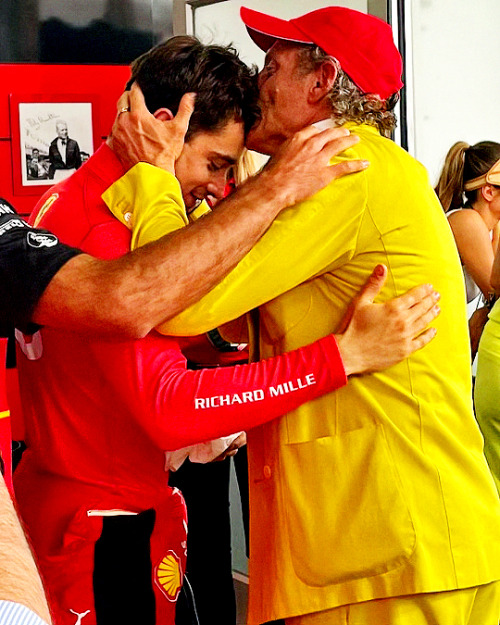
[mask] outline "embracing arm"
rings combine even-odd
[[[434,337],[434,330],[425,328],[437,313],[435,294],[429,286],[419,287],[387,304],[374,304],[373,300],[380,291],[387,275],[385,267],[379,266],[369,279],[356,299],[345,323],[347,329],[340,335],[329,335],[307,346],[253,364],[194,371],[186,370],[186,362],[174,339],[165,339],[152,334],[144,339],[138,372],[141,383],[132,383],[126,394],[131,415],[151,415],[147,420],[141,419],[141,424],[161,448],[171,450],[258,426],[292,410],[304,403],[341,387],[347,382],[346,375],[368,372],[389,367],[428,343]],[[119,369],[102,363],[102,368],[110,373],[109,383],[121,387],[127,378]],[[111,347],[103,357],[119,363]]]
[[[288,167],[284,164],[255,180],[249,181],[234,200],[230,198],[215,211],[191,225],[168,235],[121,258],[111,261],[102,261],[82,254],[65,264],[51,281],[37,307],[33,318],[35,322],[55,327],[62,325],[78,331],[84,330],[106,332],[139,338],[166,320],[175,316],[206,294],[228,273],[259,239],[282,208],[294,202],[296,197],[321,182],[299,183],[280,194],[276,189],[277,181]],[[136,178],[145,182],[139,189],[144,202],[171,179],[171,174],[144,163],[140,163],[115,185],[126,194],[125,186],[134,185]],[[290,164],[287,176],[302,178]],[[145,169],[150,171],[146,182],[139,172]],[[179,228],[184,225],[181,218]]]
[[[102,261],[83,255],[69,261],[53,278],[35,310],[34,321],[44,325],[70,327],[77,331],[90,331],[139,338],[164,321],[176,315],[212,289],[238,262],[264,233],[279,212],[314,193],[338,177],[366,167],[364,162],[342,162],[333,167],[329,166],[331,156],[358,141],[341,128],[320,132],[309,128],[290,141],[259,178],[248,182],[234,198],[230,198],[213,213],[193,224],[117,260]],[[141,142],[136,133],[130,140],[127,129],[141,120],[141,135],[151,152],[150,161],[166,169],[172,168],[172,156],[178,148],[172,148],[171,136],[181,137],[181,146],[189,116],[189,99],[184,100],[181,125],[174,125],[179,116],[170,122],[161,122],[144,110],[142,95],[135,91],[130,94],[131,113],[119,115],[113,129],[112,146],[128,166],[140,158],[125,151],[132,145],[139,150]],[[134,178],[137,169],[154,167],[139,162],[125,177]],[[157,176],[169,176],[168,172],[159,170]],[[143,186],[146,194],[148,185]]]

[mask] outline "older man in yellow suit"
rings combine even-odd
[[[298,347],[334,330],[375,263],[386,263],[390,275],[381,299],[393,298],[419,282],[432,282],[443,298],[437,337],[427,348],[383,372],[352,379],[348,386],[249,433],[251,508],[250,625],[283,617],[288,625],[427,625],[498,625],[500,609],[500,503],[482,452],[482,439],[473,416],[463,277],[454,242],[423,167],[387,137],[395,125],[393,110],[401,86],[401,61],[388,26],[375,18],[348,9],[328,7],[286,22],[245,8],[241,14],[251,37],[268,54],[260,78],[262,117],[248,137],[248,146],[270,154],[298,129],[310,124],[347,126],[360,142],[342,156],[370,161],[370,168],[336,182],[299,206],[281,214],[263,238],[229,276],[206,297],[160,329],[169,334],[199,334],[260,305],[260,356],[267,357]],[[136,207],[135,224],[143,224],[151,237],[158,205]],[[276,389],[277,394],[294,392],[294,385]],[[143,243],[139,225],[136,237]]]

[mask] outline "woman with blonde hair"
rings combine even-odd
[[[471,146],[461,141],[454,144],[449,150],[437,185],[435,189],[446,213],[454,235],[464,272],[468,304],[478,297],[478,306],[481,298],[483,304],[470,319],[471,347],[474,356],[488,312],[494,301],[494,291],[491,284],[491,273],[496,250],[498,246],[500,214],[500,181],[496,173],[492,179],[491,172],[498,167],[500,160],[500,144],[492,141],[484,141]]]

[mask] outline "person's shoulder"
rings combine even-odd
[[[458,237],[462,240],[466,240],[475,239],[476,237],[489,236],[488,227],[479,213],[475,209],[464,208],[466,209],[459,210],[448,216],[448,222],[456,239]]]
[[[471,208],[464,208],[450,211],[446,215],[449,222],[454,225],[467,227],[468,226],[475,227],[473,226],[479,227],[483,226],[487,228],[485,223],[480,214],[475,210]]]
[[[30,223],[35,226],[45,228],[55,232],[63,242],[76,246],[80,244],[81,239],[89,228],[92,220],[88,218],[88,211],[99,196],[98,191],[92,191],[94,186],[91,182],[91,176],[86,175],[86,171],[81,168],[68,178],[51,187],[40,199],[30,217]]]

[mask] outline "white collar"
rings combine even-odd
[[[312,124],[315,128],[322,131],[335,126],[334,121],[332,118],[328,118],[321,120]]]

